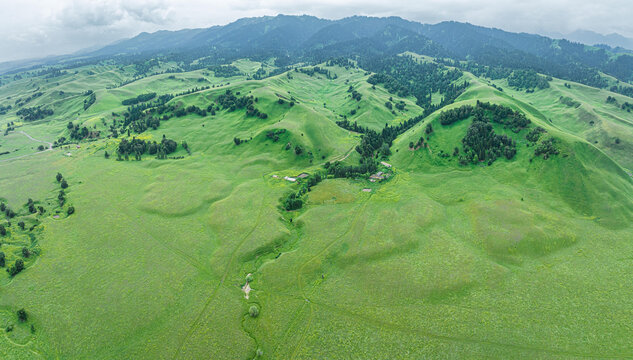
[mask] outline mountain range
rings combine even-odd
[[[606,45],[617,50],[633,51],[633,39],[629,38],[617,33],[603,34],[588,30],[580,29],[567,34],[557,33],[549,34],[554,38],[561,38],[589,45]]]
[[[100,59],[115,56],[145,55],[149,57],[159,54],[169,55],[176,61],[206,57],[214,63],[246,57],[276,57],[280,64],[301,61],[322,61],[335,56],[353,57],[359,54],[381,56],[410,51],[425,55],[463,60],[473,60],[478,64],[491,67],[526,68],[553,76],[580,82],[594,86],[603,86],[597,71],[604,72],[626,82],[633,80],[633,57],[609,46],[591,46],[563,39],[554,39],[536,34],[516,33],[459,22],[447,21],[431,25],[407,20],[397,17],[375,17],[355,16],[333,21],[305,15],[301,16],[278,15],[253,18],[244,18],[223,26],[173,31],[159,31],[152,33],[142,33],[130,39],[122,40],[99,49],[79,52],[74,55],[50,58],[40,62],[29,62],[29,66],[92,59]],[[0,68],[4,72],[15,69],[18,65],[14,63]]]

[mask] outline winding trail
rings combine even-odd
[[[352,147],[346,154],[338,156],[331,160],[329,161],[332,162],[341,161],[341,162],[348,158],[353,152],[355,150],[355,146],[352,146]],[[324,162],[323,164],[325,164]]]
[[[173,357],[174,360],[181,358],[181,354],[186,346],[187,342],[198,327],[201,326],[201,322],[208,313],[211,308],[211,305],[217,293],[224,283],[232,267],[232,265],[236,257],[238,251],[259,226],[261,222],[261,218],[266,208],[265,204],[266,196],[262,196],[262,201],[256,221],[252,228],[242,237],[231,253],[223,274],[218,283],[213,289],[189,329],[181,341]]]
[[[53,150],[53,143],[36,139],[31,136],[25,132],[23,131],[19,131],[16,133],[20,133],[24,135],[29,139],[36,142],[43,143],[48,145],[48,148],[42,151],[34,152],[36,153],[27,154],[11,158],[5,159],[0,160],[0,164],[2,162],[6,162],[26,157],[42,153]]]

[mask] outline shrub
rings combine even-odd
[[[254,305],[249,308],[249,315],[253,318],[254,318],[258,317],[259,313],[259,310],[257,306]]]
[[[75,212],[75,208],[73,206],[69,206],[67,210],[67,214],[70,215],[71,215]]]
[[[61,182],[61,187],[62,189],[66,189],[68,186],[68,184],[66,180],[64,178]]]
[[[17,311],[18,320],[21,322],[26,322],[28,317],[27,313],[26,313],[25,309],[21,309]]]
[[[7,271],[10,275],[12,277],[16,275],[21,272],[24,268],[24,263],[22,259],[18,259],[13,265],[8,268],[7,267]]]

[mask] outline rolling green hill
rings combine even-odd
[[[139,77],[136,66],[107,60],[74,68],[54,77],[32,71],[5,76],[0,91],[0,107],[12,106],[0,118],[0,170],[0,201],[16,214],[0,222],[7,231],[0,238],[7,268],[22,260],[25,268],[15,275],[0,270],[0,354],[2,358],[179,359],[220,358],[520,358],[631,357],[629,274],[632,270],[633,181],[630,152],[633,141],[633,119],[624,104],[632,98],[555,77],[542,89],[517,90],[504,78],[491,79],[465,71],[447,86],[434,88],[429,102],[421,101],[414,85],[393,71],[387,81],[368,83],[373,73],[351,61],[280,67],[271,60],[241,59],[220,67],[180,72],[176,63],[160,60],[150,73]],[[479,129],[517,152],[490,157],[495,148],[488,147],[484,157],[469,158],[469,138]],[[442,124],[442,113],[465,106],[481,110],[484,120],[473,112],[449,124]],[[376,165],[376,171],[337,173],[335,168]],[[438,65],[434,74],[439,84],[453,68]],[[302,201],[296,210],[283,208],[291,193]],[[379,141],[368,157],[362,154],[373,133]],[[122,103],[141,95],[151,99],[129,107]],[[415,57],[416,61],[438,64],[443,60]],[[17,319],[19,308],[29,314],[26,322]],[[379,171],[389,176],[377,181],[369,177]],[[507,114],[495,118],[493,104]],[[509,120],[528,119],[519,128]],[[54,112],[39,117],[37,107]],[[402,97],[387,87],[399,85]],[[456,99],[445,103],[455,89]]]

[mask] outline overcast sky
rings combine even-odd
[[[389,16],[393,15],[426,23],[434,23],[445,20],[463,21],[485,26],[492,26],[511,31],[521,31],[544,34],[557,33],[568,33],[578,29],[592,30],[603,34],[615,32],[633,38],[633,7],[629,0],[388,0],[206,0],[0,0],[0,61],[37,57],[54,54],[65,54],[84,48],[101,46],[119,39],[133,36],[143,31],[168,30],[202,27],[225,24],[242,17],[283,14],[308,14],[324,18],[335,19],[352,15]]]

